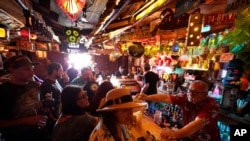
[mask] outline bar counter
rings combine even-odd
[[[132,127],[131,131],[135,138],[136,139],[140,137],[144,137],[147,141],[168,141],[164,139],[161,139],[160,135],[161,131],[165,130],[159,126],[159,125],[154,122],[152,118],[147,116],[143,114],[141,119],[141,123],[139,124],[142,124],[138,126],[138,125]],[[172,139],[171,141],[173,141]]]
[[[231,112],[229,111],[231,110],[226,110],[222,108],[221,109],[221,110],[219,114],[219,121],[220,121],[225,124],[228,125],[249,125],[250,127],[250,117],[244,116],[246,117],[242,117],[238,116],[235,114]]]

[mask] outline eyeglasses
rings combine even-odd
[[[191,93],[193,95],[197,96],[199,94],[204,94],[208,92],[199,92],[189,89],[188,89],[187,93]]]

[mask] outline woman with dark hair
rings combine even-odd
[[[113,89],[108,92],[105,98],[105,104],[99,109],[97,109],[97,112],[100,112],[100,119],[98,124],[92,132],[89,138],[89,141],[134,141],[135,139],[132,135],[128,129],[129,125],[131,125],[131,119],[133,115],[133,111],[137,110],[141,110],[146,107],[146,103],[140,103],[134,102],[130,93],[129,89],[123,88],[116,88],[118,89]]]
[[[101,83],[96,92],[93,98],[90,102],[89,111],[90,114],[94,116],[98,116],[98,113],[95,111],[100,108],[104,105],[105,101],[105,97],[108,91],[114,88],[113,84],[112,83],[108,81],[105,81]]]
[[[88,97],[85,91],[83,91],[82,87],[73,85],[67,85],[63,90],[61,95],[62,109],[62,113],[55,125],[52,136],[52,141],[79,141],[88,140],[90,134],[92,130],[93,130],[97,123],[97,119],[86,112],[86,108],[89,106]]]

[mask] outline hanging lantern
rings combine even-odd
[[[112,51],[110,55],[114,58],[117,59],[123,55],[119,52],[120,51],[115,50],[113,51]]]
[[[9,38],[9,31],[8,27],[2,24],[0,24],[0,39],[4,39],[8,40]]]
[[[23,28],[20,28],[19,35],[23,40],[30,40],[30,29],[25,27],[21,27]]]
[[[128,54],[132,56],[133,57],[138,57],[138,58],[142,56],[143,55],[145,50],[143,45],[139,42],[134,42],[133,44],[129,45],[128,50]]]
[[[81,13],[83,8],[84,8],[86,1],[84,0],[58,0],[56,1],[59,7],[60,7],[70,20],[75,21],[76,21],[79,16]]]
[[[122,56],[122,55],[119,51],[115,50],[111,52],[109,56],[109,59],[111,62],[115,62],[118,58]]]
[[[171,49],[172,49],[173,52],[178,52],[180,48],[179,44],[178,43],[174,43],[176,44],[173,44]]]

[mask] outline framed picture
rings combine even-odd
[[[0,70],[3,70],[4,69],[3,58],[2,60],[2,55],[0,53]]]

